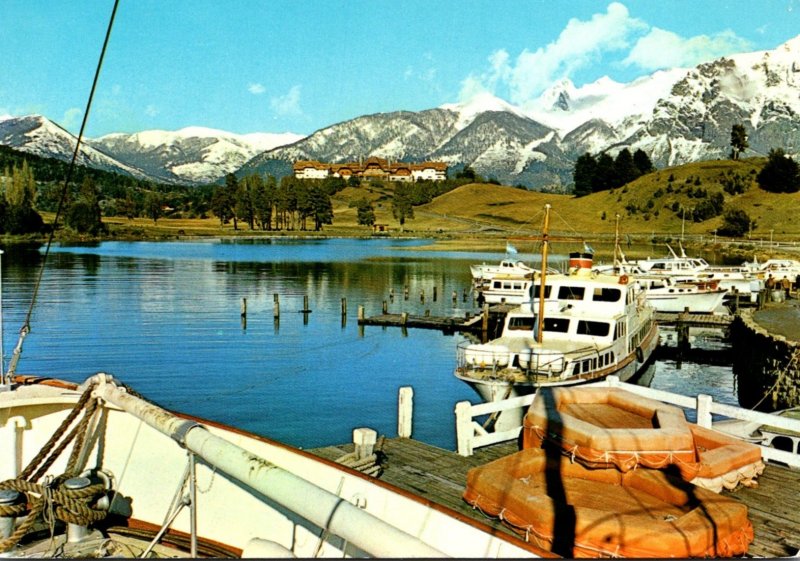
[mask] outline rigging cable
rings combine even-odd
[[[7,371],[2,382],[10,384],[21,354],[23,342],[30,330],[30,323],[49,254],[68,189],[79,152],[84,132],[86,126],[107,46],[109,42],[114,20],[118,6],[120,0],[115,0],[112,10],[88,99],[72,157],[68,167],[51,230],[47,242],[42,262],[25,319]]]

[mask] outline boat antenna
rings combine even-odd
[[[542,231],[542,258],[539,295],[536,341],[541,344],[543,340],[544,302],[545,304],[545,281],[547,265],[547,259],[549,243],[548,237],[550,204],[546,204],[545,207],[544,219]]]
[[[33,292],[28,310],[9,364],[9,368],[3,377],[1,386],[11,385],[22,350],[23,341],[31,329],[30,323],[45,268],[57,227],[58,220],[62,211],[81,145],[84,133],[106,50],[109,42],[115,16],[120,0],[114,0],[113,6],[88,99],[73,154],[67,169],[57,208],[36,282],[34,286]]]

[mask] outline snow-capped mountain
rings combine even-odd
[[[0,117],[0,143],[22,151],[30,152],[43,157],[49,157],[67,161],[71,160],[75,149],[77,138],[70,133],[41,115],[33,115],[17,118],[6,115]],[[97,150],[87,143],[82,145],[76,161],[80,165],[132,176],[143,179],[147,179],[147,174],[133,166],[121,162]]]
[[[259,153],[300,140],[304,136],[291,133],[278,134],[258,133],[239,135],[219,130],[200,127],[188,127],[175,131],[152,130],[131,134],[115,133],[89,141],[94,146],[122,161],[128,162],[143,170],[159,181],[171,183],[207,183],[212,182],[229,173],[235,172],[245,163]]]
[[[778,146],[794,157],[800,152],[800,36],[772,50],[734,55],[690,68],[659,71],[626,84],[604,78],[578,88],[567,79],[554,84],[529,106],[519,108],[489,94],[479,94],[468,103],[450,104],[418,112],[402,111],[362,116],[321,129],[305,138],[292,134],[257,137],[195,127],[173,132],[161,131],[109,135],[90,142],[84,154],[87,165],[114,166],[131,174],[143,173],[162,182],[191,183],[216,181],[231,171],[243,174],[259,171],[290,173],[292,161],[304,159],[339,162],[375,156],[405,161],[442,160],[453,166],[469,165],[485,177],[536,188],[556,186],[564,189],[571,183],[573,163],[582,153],[608,151],[614,156],[621,148],[643,149],[658,167],[697,160],[727,157],[730,150],[730,132],[733,124],[744,124],[751,147],[743,155],[765,154]],[[0,142],[47,156],[70,157],[70,134],[41,117],[0,118]]]

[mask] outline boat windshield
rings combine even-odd
[[[511,316],[509,319],[507,329],[517,331],[531,331],[535,328],[536,320],[535,316]]]

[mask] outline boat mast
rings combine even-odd
[[[547,265],[548,246],[549,244],[548,238],[549,216],[550,205],[546,203],[545,210],[544,221],[542,231],[542,256],[541,271],[539,293],[539,302],[536,341],[541,345],[543,338],[543,327],[545,296],[545,281]]]
[[[613,273],[621,272],[621,269],[618,256],[619,252],[619,221],[620,217],[619,213],[616,214],[615,231],[615,238],[613,260]]]

